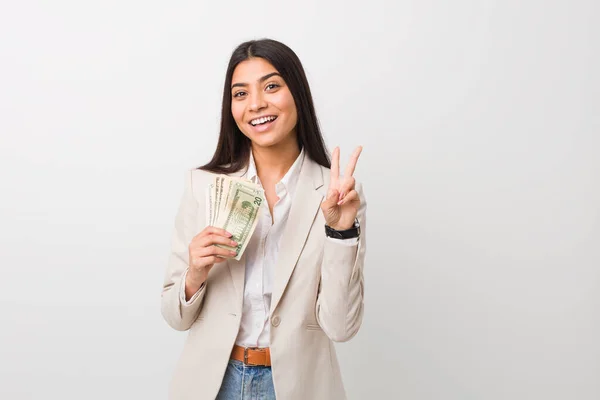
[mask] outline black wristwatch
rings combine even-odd
[[[346,239],[355,238],[359,237],[360,233],[360,228],[359,224],[358,219],[356,219],[353,227],[349,229],[345,230],[336,230],[325,224],[325,232],[328,237],[339,239]]]

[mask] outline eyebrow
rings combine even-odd
[[[263,82],[273,76],[277,76],[281,77],[281,75],[277,72],[273,72],[264,76],[259,79],[259,82]],[[249,85],[246,83],[234,83],[231,88],[233,89],[235,87],[246,87]]]

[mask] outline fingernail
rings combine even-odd
[[[233,246],[237,246],[239,244],[235,241],[232,241],[229,243]]]
[[[233,236],[230,232],[226,232],[226,234],[228,237],[232,237]]]
[[[236,255],[238,253],[235,251],[230,251],[231,256],[232,255]]]

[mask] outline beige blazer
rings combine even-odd
[[[284,233],[275,274],[270,313],[271,331],[270,342],[273,379],[277,400],[337,400],[346,398],[333,341],[340,342],[349,340],[358,332],[363,316],[363,270],[366,246],[365,200],[360,184],[355,185],[362,201],[357,215],[362,229],[357,246],[345,246],[326,239],[324,230],[325,220],[319,206],[327,194],[330,171],[314,162],[307,156],[301,170],[297,188]],[[189,306],[182,303],[180,294],[184,284],[181,279],[188,266],[188,247],[193,237],[206,226],[206,189],[214,174],[200,170],[190,170],[181,203],[176,217],[169,260],[162,293],[161,310],[165,321],[176,330],[189,331],[170,386],[169,395],[170,400],[214,400],[220,387],[241,322],[245,269],[245,256],[240,261],[230,260],[215,265],[210,271],[206,284],[197,298]],[[241,171],[234,176],[243,176],[246,171]]]

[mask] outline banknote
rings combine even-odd
[[[214,207],[213,203],[214,195],[213,189],[214,191],[214,182],[207,187],[207,194],[206,205],[207,203],[206,212],[206,220],[208,225],[212,225],[212,220],[214,213]]]
[[[222,188],[224,177],[217,176],[215,182],[216,189],[215,200],[215,216],[214,214],[213,225],[217,221],[219,216],[220,210],[222,192]]]
[[[237,248],[221,245],[216,246],[236,251],[235,260],[240,259],[256,227],[263,203],[265,201],[264,190],[258,185],[246,179],[231,177],[219,174],[207,189],[207,221],[210,221],[210,225],[224,229],[232,234],[232,239],[238,243]]]

